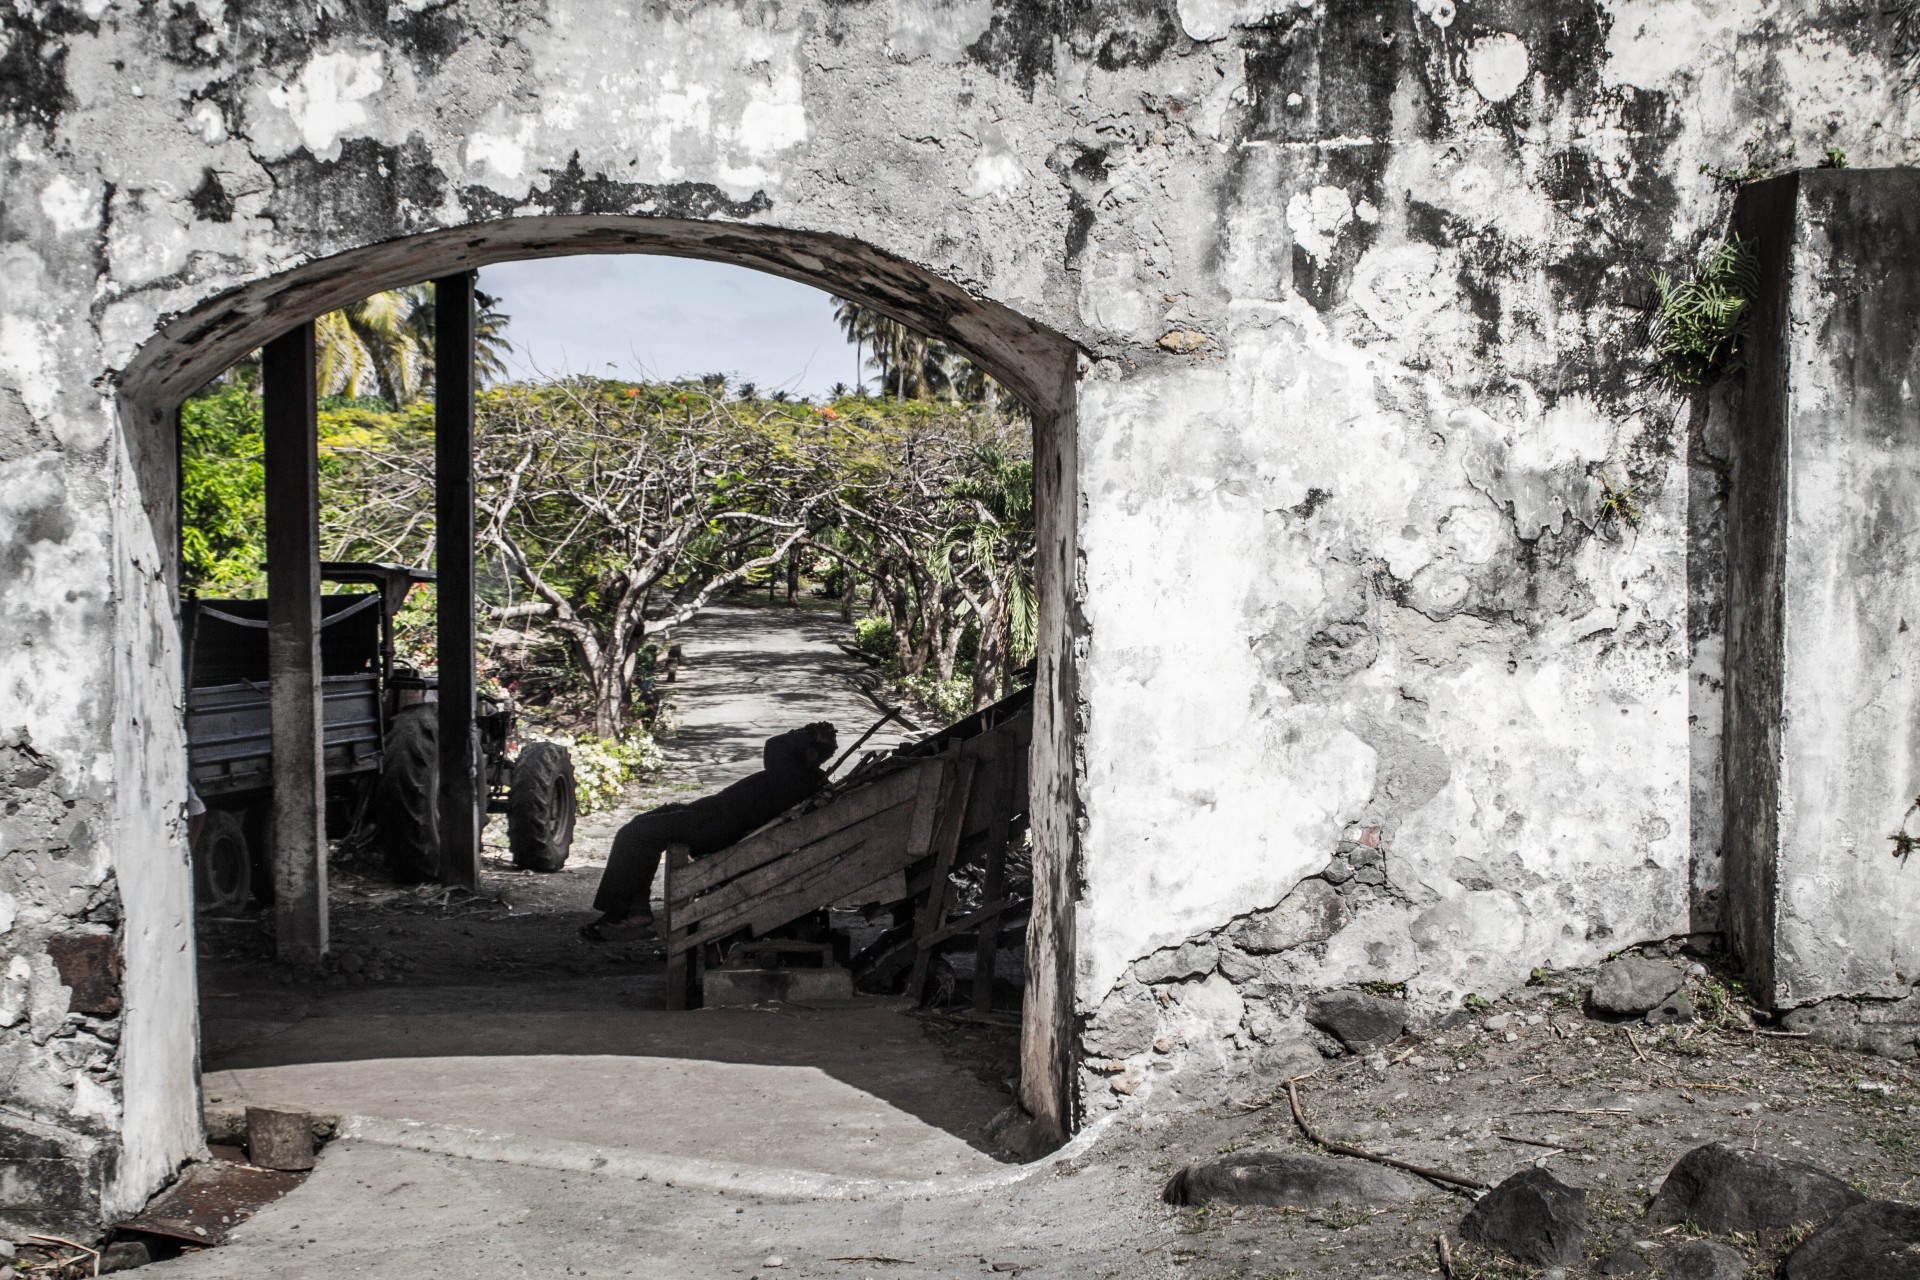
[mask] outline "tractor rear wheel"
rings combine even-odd
[[[231,810],[214,809],[209,811],[193,853],[196,896],[202,908],[221,913],[230,913],[245,909],[250,903],[252,880],[251,856],[240,816]]]
[[[575,777],[569,752],[557,743],[533,742],[522,748],[514,764],[508,803],[508,839],[514,865],[522,869],[544,872],[560,871],[569,855],[577,811]]]
[[[383,765],[373,804],[377,837],[388,869],[397,882],[410,884],[435,880],[441,875],[438,800],[440,768],[437,740],[437,707],[429,703],[407,708],[393,719],[383,750]]]

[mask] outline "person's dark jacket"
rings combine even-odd
[[[685,804],[662,806],[652,812],[676,817],[674,838],[685,842],[697,857],[720,851],[818,791],[827,782],[825,770],[806,761],[807,752],[817,740],[815,727],[810,725],[769,738],[763,748],[763,771],[741,779],[720,791]]]

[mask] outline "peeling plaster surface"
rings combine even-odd
[[[1913,534],[1920,521],[1914,385],[1920,378],[1920,280],[1907,268],[1920,241],[1919,182],[1911,171],[1851,176],[1815,172],[1765,184],[1777,214],[1761,223],[1773,248],[1768,264],[1785,278],[1756,345],[1756,376],[1786,395],[1755,399],[1735,444],[1743,474],[1762,453],[1783,458],[1777,485],[1765,487],[1767,540],[1742,539],[1743,569],[1757,570],[1761,545],[1777,554],[1777,675],[1754,683],[1768,732],[1741,731],[1737,758],[1770,763],[1771,787],[1746,786],[1749,769],[1731,775],[1728,812],[1775,814],[1771,830],[1743,820],[1729,853],[1741,868],[1739,916],[1764,916],[1773,946],[1759,977],[1769,1002],[1788,1007],[1840,996],[1904,997],[1920,979],[1920,860],[1900,855],[1891,833],[1920,834],[1913,804],[1920,785],[1920,596],[1911,573]],[[1771,903],[1747,890],[1756,869],[1777,886]],[[1732,606],[1751,620],[1769,606],[1750,595]]]
[[[1911,163],[1920,101],[1886,14],[1820,0],[1776,12],[1729,0],[1400,0],[1372,7],[1290,0],[1107,0],[1068,9],[1006,0],[609,5],[579,0],[313,5],[269,1],[245,6],[15,4],[0,24],[0,783],[9,794],[0,857],[0,1121],[45,1154],[42,1229],[131,1204],[197,1146],[172,555],[171,407],[206,375],[297,317],[379,288],[502,257],[589,249],[694,252],[842,286],[969,346],[1036,400],[1053,397],[1067,373],[1045,334],[1065,335],[1086,355],[1065,444],[1052,648],[1064,745],[1038,770],[1066,879],[1070,970],[1061,1008],[1095,1026],[1161,989],[1192,1052],[1188,1097],[1291,1052],[1303,992],[1361,981],[1404,981],[1419,1017],[1520,980],[1531,964],[1587,962],[1629,941],[1687,931],[1713,893],[1717,816],[1698,811],[1717,761],[1714,529],[1686,403],[1648,382],[1632,304],[1646,268],[1681,265],[1725,225],[1728,192],[1701,168],[1743,164],[1749,143],[1811,156],[1841,144],[1856,167]],[[67,1011],[46,939],[77,928],[112,927],[126,967],[126,1013],[108,1022]],[[1336,931],[1252,963],[1228,935],[1317,877],[1345,895]],[[1209,966],[1155,987],[1136,968],[1195,941]]]

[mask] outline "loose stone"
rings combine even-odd
[[[1308,1004],[1307,1018],[1313,1025],[1333,1035],[1351,1052],[1363,1054],[1385,1046],[1399,1036],[1405,1025],[1406,1016],[1404,1003],[1353,991],[1335,991],[1316,997]]]
[[[1748,1232],[1822,1223],[1866,1198],[1843,1182],[1810,1165],[1785,1161],[1715,1142],[1689,1152],[1673,1166],[1649,1208],[1649,1217],[1660,1223],[1689,1222],[1714,1233]]]
[[[1657,1006],[1680,986],[1683,976],[1673,965],[1634,955],[1626,955],[1607,962],[1601,966],[1589,998],[1593,1010],[1605,1014],[1620,1016],[1641,1015]]]
[[[1362,1161],[1276,1153],[1246,1153],[1190,1165],[1176,1173],[1163,1192],[1163,1199],[1170,1204],[1194,1205],[1215,1202],[1305,1208],[1381,1206],[1407,1202],[1422,1194],[1422,1186],[1396,1170]]]
[[[1533,1167],[1514,1174],[1493,1188],[1477,1203],[1460,1225],[1461,1237],[1500,1250],[1521,1261],[1545,1267],[1573,1265],[1583,1258],[1587,1233],[1586,1190],[1565,1185],[1545,1169]]]
[[[1800,1244],[1787,1258],[1782,1273],[1784,1280],[1920,1280],[1920,1206],[1886,1201],[1866,1201],[1845,1211]]]
[[[1660,1258],[1661,1274],[1668,1280],[1744,1280],[1748,1270],[1746,1258],[1735,1249],[1715,1241],[1693,1240],[1676,1245],[1664,1252]]]

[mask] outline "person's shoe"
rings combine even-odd
[[[593,943],[602,943],[612,941],[632,941],[657,935],[651,915],[634,915],[623,917],[602,915],[599,919],[581,927],[577,934],[582,940]]]

